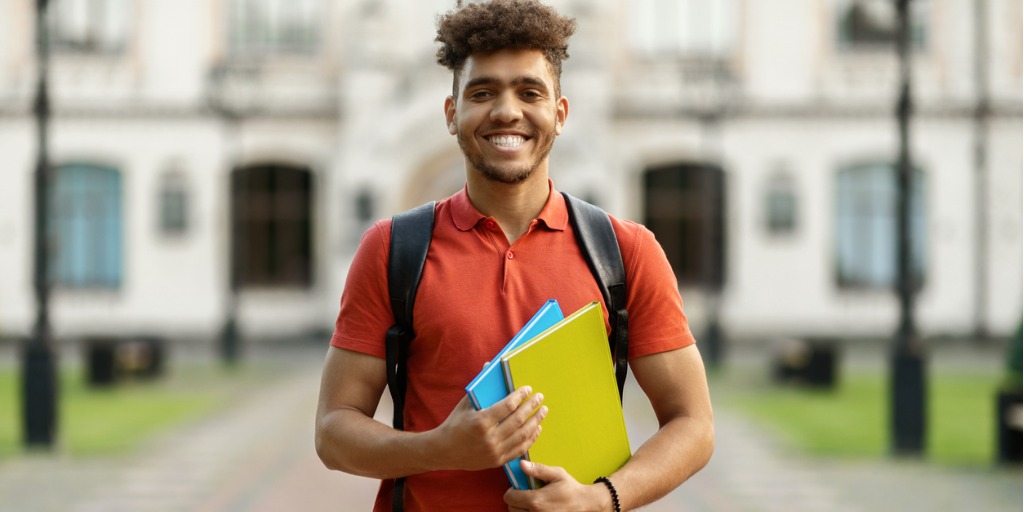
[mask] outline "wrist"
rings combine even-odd
[[[426,431],[419,433],[421,446],[421,455],[426,463],[424,469],[428,471],[456,469],[456,464],[452,457],[452,450],[448,449],[445,443],[446,437],[444,433],[439,427],[435,429]]]
[[[615,512],[622,512],[617,489],[609,478],[602,476],[595,480],[594,487],[598,488],[603,497],[603,504],[601,508],[603,510],[609,510]]]

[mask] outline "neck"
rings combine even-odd
[[[547,173],[539,170],[522,182],[514,184],[506,184],[486,179],[474,171],[470,171],[467,180],[467,190],[471,203],[483,214],[494,218],[502,229],[510,244],[514,242],[527,231],[531,223],[539,214],[548,200],[549,190]]]

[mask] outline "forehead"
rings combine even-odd
[[[555,82],[552,67],[541,50],[501,50],[493,53],[479,53],[470,55],[467,59],[460,74],[460,87],[475,79],[485,79],[507,83],[526,77],[538,78],[554,90]]]

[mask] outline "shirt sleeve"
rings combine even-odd
[[[675,275],[662,248],[651,231],[636,222],[612,219],[620,245],[627,276],[627,295],[629,354],[630,359],[685,347],[696,343],[688,325]]]
[[[389,302],[387,276],[388,249],[390,238],[390,219],[378,222],[364,233],[349,270],[341,299],[340,308],[331,342],[332,346],[383,358],[385,357],[385,334],[394,322]]]

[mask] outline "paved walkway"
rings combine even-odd
[[[367,511],[372,505],[377,482],[325,470],[313,452],[312,427],[320,368],[318,356],[299,366],[292,377],[248,397],[233,408],[155,441],[139,453],[116,459],[71,460],[56,456],[28,456],[0,464],[0,512],[185,512]],[[916,462],[876,461],[845,463],[804,458],[793,454],[748,421],[721,407],[716,413],[717,450],[709,466],[680,489],[645,510],[658,512],[679,511],[784,511],[791,512],[918,511],[1020,511],[1022,502],[1021,470],[953,470]],[[628,426],[635,447],[656,428],[655,418],[637,390],[627,391]],[[379,409],[389,411],[389,403]]]

